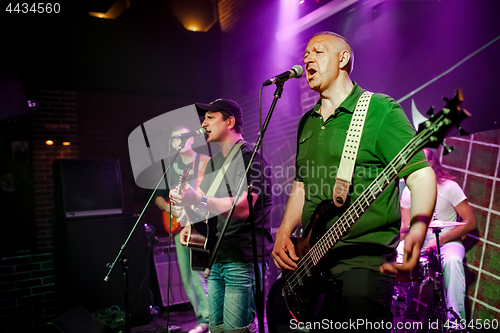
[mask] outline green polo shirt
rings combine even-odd
[[[302,225],[307,230],[309,222],[317,205],[324,200],[332,200],[333,189],[342,151],[354,109],[361,94],[365,91],[354,82],[354,86],[350,94],[326,121],[319,112],[321,106],[320,102],[302,117],[298,126],[296,168],[295,180],[304,184],[305,194],[305,201],[302,214]],[[392,259],[395,254],[400,226],[400,215],[398,185],[398,178],[380,195],[333,248],[332,273],[338,273],[355,268],[368,268],[378,271],[381,264]],[[415,132],[400,105],[387,95],[374,94],[371,99],[362,134],[354,171],[350,203],[352,204],[414,136]],[[419,169],[429,165],[423,151],[416,154],[397,176],[402,178]],[[330,228],[339,216],[333,216],[326,227]]]

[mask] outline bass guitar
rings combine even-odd
[[[177,217],[173,216],[170,212],[162,211],[162,215],[163,223],[165,230],[173,235],[175,235],[181,228],[181,223],[186,217],[186,213],[184,209],[182,209],[180,215]],[[178,189],[178,193],[181,194],[182,190],[185,186],[189,177],[191,169],[192,168],[188,167],[183,171],[183,174],[179,178]],[[169,201],[166,202],[169,203]]]
[[[342,207],[340,213],[331,200],[326,200],[320,203],[314,212],[309,227],[305,232],[305,238],[292,238],[296,253],[299,258],[296,270],[291,273],[283,273],[283,279],[277,283],[283,283],[282,295],[291,314],[299,321],[307,321],[313,317],[319,297],[323,292],[323,277],[330,266],[325,265],[329,252],[381,193],[396,179],[398,174],[412,157],[419,151],[426,147],[438,147],[454,126],[460,130],[460,134],[466,134],[458,125],[461,121],[471,115],[466,111],[460,109],[460,105],[463,100],[461,91],[457,91],[453,99],[449,100],[445,98],[447,104],[442,110],[420,125],[418,133],[395,157],[353,203],[346,208],[347,204]],[[335,216],[340,216],[334,225],[324,232],[326,224]]]

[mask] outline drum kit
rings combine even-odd
[[[428,253],[422,252],[420,258],[418,265],[408,274],[400,274],[396,276],[393,298],[393,310],[394,316],[393,329],[393,333],[425,332],[461,332],[460,328],[455,330],[454,325],[450,324],[451,321],[460,323],[460,318],[454,310],[446,305],[446,292],[443,277],[443,273],[439,240],[439,235],[443,228],[453,227],[465,224],[461,222],[441,221],[435,220],[430,223],[428,228],[432,230],[436,238],[436,253],[432,252]],[[423,325],[411,325],[407,316],[408,305],[411,305],[413,290],[417,285],[423,286],[431,283],[433,284],[433,298],[417,321]],[[398,261],[402,263],[402,250],[405,244],[401,244],[398,248]],[[429,328],[429,323],[437,323],[436,327]],[[400,326],[402,329],[395,329]],[[449,318],[455,319],[448,321]]]

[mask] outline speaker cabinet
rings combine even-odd
[[[67,218],[112,215],[118,215],[123,213],[123,201],[121,175],[118,159],[67,159],[65,160],[57,160],[54,164],[54,186],[55,208],[57,216]]]
[[[166,306],[189,302],[189,300],[186,294],[182,281],[177,258],[175,244],[168,244],[168,237],[159,239],[158,245],[154,249],[154,259],[157,275],[163,306],[168,307]],[[168,270],[170,264],[170,280]],[[167,294],[169,291],[168,300],[167,299]],[[169,253],[169,248],[170,250],[170,256]]]
[[[78,305],[83,305],[91,312],[102,309],[106,309],[113,305],[117,305],[124,311],[123,272],[121,265],[117,264],[108,281],[103,281],[110,268],[105,267],[107,263],[112,263],[133,227],[136,220],[136,216],[122,216],[120,217],[103,217],[91,219],[87,218],[56,220],[54,234],[56,281],[56,294],[58,307],[58,313],[63,313]],[[151,251],[150,235],[146,231],[142,222],[132,235],[124,254],[129,260],[129,297],[132,325],[137,326],[149,323],[150,319],[150,310],[149,267]]]

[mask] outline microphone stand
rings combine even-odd
[[[189,138],[183,138],[173,159],[171,159],[168,167],[159,180],[153,192],[147,202],[124,243],[121,247],[113,263],[105,265],[110,269],[104,279],[105,282],[108,282],[109,278],[117,263],[121,264],[122,268],[124,304],[125,316],[125,333],[131,333],[131,322],[129,300],[129,276],[128,278],[129,259],[123,254],[131,238],[144,214],[152,199],[155,195],[161,183],[166,177],[171,167],[179,155]]]
[[[219,238],[218,239],[211,254],[208,267],[212,267],[218,252],[222,240],[226,232],[230,220],[234,212],[235,206],[242,194],[244,186],[243,185],[248,176],[251,167],[257,152],[260,147],[269,123],[278,100],[282,96],[284,82],[280,82],[275,84],[277,86],[274,94],[274,98],[267,116],[262,128],[248,164],[245,171],[245,177],[241,178],[238,184],[236,194],[234,198],[232,206],[227,216]],[[262,292],[260,289],[259,281],[260,281],[258,269],[254,269],[257,290],[256,301],[257,312],[259,323],[259,332],[263,333],[264,331],[263,317],[264,313],[264,306]],[[255,231],[255,226],[253,222],[253,217],[249,215],[252,219],[251,228],[253,246],[252,247],[256,249]],[[254,251],[254,267],[258,267],[258,259],[256,255],[256,251]],[[249,195],[249,209],[253,216],[253,205],[250,200],[250,192]],[[261,156],[261,164],[263,161],[263,156]],[[262,189],[261,192],[263,194]]]
[[[264,306],[263,293],[260,284],[260,278],[258,262],[257,246],[256,242],[255,223],[254,219],[253,198],[252,194],[253,186],[248,184],[247,198],[249,209],[250,231],[251,229],[252,244],[253,260],[255,281],[256,287],[256,292],[255,301],[257,310],[257,314],[259,325],[259,332],[263,333],[264,320]]]

